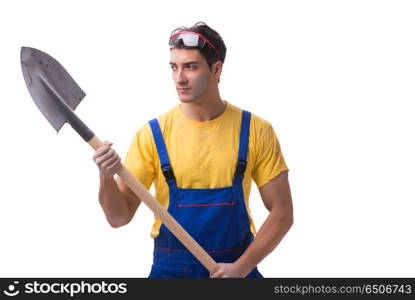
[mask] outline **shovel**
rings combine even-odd
[[[78,105],[86,95],[61,64],[49,55],[37,49],[26,47],[21,47],[21,62],[23,74],[29,92],[38,108],[44,116],[58,133],[65,123],[69,123],[76,132],[95,150],[96,150],[104,145],[100,140],[77,116],[74,111]],[[194,256],[212,273],[216,271],[218,267],[216,263],[209,255],[185,230],[159,203],[129,171],[122,163],[117,174],[122,180],[153,212]]]

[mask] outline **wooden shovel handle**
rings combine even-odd
[[[184,229],[159,203],[131,173],[123,164],[117,173],[122,180],[154,213],[169,229],[188,250],[213,274],[218,268],[217,264],[209,255]],[[96,150],[104,145],[97,136],[95,136],[87,142],[95,150]]]

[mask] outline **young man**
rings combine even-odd
[[[278,245],[293,223],[293,211],[288,178],[288,170],[281,152],[278,140],[270,123],[221,99],[218,86],[226,52],[225,44],[219,34],[204,23],[199,22],[190,28],[180,27],[173,32],[169,40],[171,59],[172,76],[181,103],[166,113],[144,125],[136,134],[123,163],[148,190],[153,182],[156,189],[156,198],[212,257],[221,267],[211,275],[156,217],[151,234],[154,239],[154,259],[150,277],[262,277],[256,266]],[[100,170],[100,182],[99,199],[110,226],[118,227],[128,224],[133,217],[141,201],[117,176],[114,181],[114,175],[120,166],[121,159],[111,147],[112,143],[106,141],[104,146],[97,150],[93,158]],[[248,201],[252,179],[256,183],[265,206],[270,212],[257,234],[252,220]]]

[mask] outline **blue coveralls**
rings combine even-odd
[[[219,188],[203,189],[178,188],[173,170],[171,166],[166,147],[158,121],[154,119],[149,121],[160,160],[162,170],[169,188],[169,202],[168,211],[216,262],[232,263],[240,257],[253,240],[253,235],[250,230],[250,224],[245,204],[242,183],[247,163],[247,157],[249,141],[249,134],[251,113],[243,110],[242,115],[238,157],[232,186]],[[182,278],[186,277],[195,278],[209,277],[209,272],[183,245],[170,231],[163,223],[159,229],[159,234],[154,240],[154,253],[153,263],[149,278]],[[263,278],[256,267],[246,276],[253,278]]]

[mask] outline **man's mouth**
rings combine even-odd
[[[189,88],[178,88],[177,91],[178,89],[179,93],[185,93],[189,91],[191,89]]]

